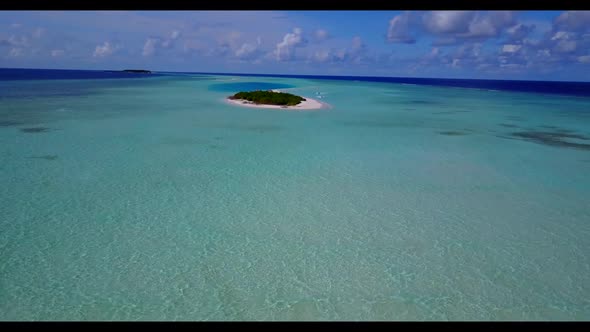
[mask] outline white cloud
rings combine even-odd
[[[315,31],[315,37],[318,41],[322,41],[327,39],[329,36],[328,32],[326,30],[322,29],[319,29]]]
[[[23,36],[18,37],[14,35],[11,35],[8,39],[8,43],[13,46],[18,47],[27,47],[29,46],[29,42],[27,37]]]
[[[144,44],[142,51],[142,56],[150,56],[155,55],[158,49],[170,49],[174,47],[176,40],[178,40],[181,35],[181,32],[177,30],[173,30],[168,38],[152,37],[147,38]]]
[[[181,36],[181,32],[177,30],[173,30],[175,31],[172,31],[169,38],[166,38],[162,40],[160,44],[162,48],[171,48],[174,46],[174,42]]]
[[[63,56],[65,52],[63,51],[65,50],[57,49],[53,49],[55,50],[51,50],[51,52],[50,52],[52,57],[56,57]]]
[[[590,55],[586,55],[584,56],[580,56],[577,58],[578,62],[583,63],[590,63]]]
[[[119,48],[114,46],[110,43],[111,42],[106,41],[101,45],[97,45],[93,54],[93,57],[106,57],[111,55]]]
[[[12,23],[10,26],[10,28],[16,29],[22,27],[23,25],[19,23]]]
[[[554,33],[554,34],[551,38],[551,40],[560,40],[569,39],[571,36],[571,34],[565,31],[558,31]]]
[[[23,50],[20,48],[15,48],[17,47],[10,49],[9,56],[12,57],[19,57],[23,55]]]
[[[533,25],[527,25],[520,23],[518,23],[506,29],[506,31],[511,41],[515,42],[519,42],[529,35],[535,28],[537,26]]]
[[[330,51],[328,50],[317,50],[313,55],[313,60],[317,61],[318,62],[325,62],[329,60],[330,58]]]
[[[229,32],[218,37],[218,44],[222,45],[223,46],[225,45],[232,49],[234,49],[240,46],[239,44],[239,40],[242,35],[242,33],[238,31],[233,30]]]
[[[142,56],[152,56],[155,52],[157,44],[159,41],[158,39],[154,38],[148,38],[144,44],[142,52]]]
[[[348,47],[337,49],[319,49],[309,54],[308,59],[314,62],[323,63],[329,62],[336,63],[350,63],[359,64],[366,61],[370,61],[374,59],[367,55],[367,48],[360,36],[356,36],[352,38],[350,46]]]
[[[423,22],[427,30],[435,34],[456,33],[463,33],[468,31],[469,24],[473,19],[476,13],[472,11],[432,11],[423,16]]]
[[[504,53],[515,53],[519,51],[522,47],[522,45],[506,44],[504,46],[503,44],[502,51]]]
[[[359,36],[355,36],[352,40],[352,50],[359,50],[363,48],[364,46],[364,45],[361,38]]]
[[[293,56],[293,54],[296,48],[305,45],[306,41],[302,35],[302,29],[298,28],[294,28],[292,33],[288,33],[284,36],[282,41],[276,45],[274,52],[277,61],[290,60]]]
[[[448,45],[459,42],[462,39],[475,39],[484,40],[490,38],[499,36],[505,30],[511,27],[515,24],[515,14],[511,11],[495,11],[489,12],[467,11],[432,11],[425,14],[422,21],[424,28],[429,32],[439,36],[443,39],[433,43],[436,45]]]
[[[235,51],[234,55],[238,58],[243,59],[251,59],[255,57],[258,53],[258,49],[262,42],[261,38],[259,35],[255,44],[247,43],[242,44],[242,45],[239,49]]]
[[[561,14],[555,19],[554,24],[559,28],[564,29],[570,31],[590,31],[590,11],[566,11]]]
[[[394,17],[389,21],[389,25],[387,35],[387,41],[395,43],[406,43],[410,44],[415,42],[415,38],[411,35],[410,30],[410,15],[409,11]]]

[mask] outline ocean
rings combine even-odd
[[[0,69],[0,320],[208,320],[221,321],[266,320],[426,321],[439,320],[588,320],[590,310],[590,83],[499,81],[185,73],[130,74],[117,72]],[[278,89],[327,102],[331,108],[312,111],[294,111],[238,107],[223,100],[234,92],[255,89]]]

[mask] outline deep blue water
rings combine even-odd
[[[329,80],[356,81],[373,82],[396,83],[436,86],[443,86],[508,91],[525,92],[559,94],[581,96],[590,96],[590,82],[538,81],[504,80],[455,79],[421,78],[385,77],[355,76],[326,76],[304,75],[282,75],[260,74],[198,73],[193,73],[197,74],[228,75],[235,76],[273,77],[290,78],[322,79]]]
[[[128,78],[142,78],[154,76],[160,76],[160,74],[154,73],[148,75],[115,71],[87,70],[67,70],[45,69],[30,69],[8,68],[0,68],[0,81],[11,80],[43,80],[66,79],[105,79]]]
[[[246,76],[259,77],[297,78],[331,80],[395,83],[436,86],[443,86],[492,90],[554,94],[581,96],[590,96],[590,82],[535,81],[507,80],[446,79],[432,78],[375,77],[365,76],[332,76],[298,75],[219,73],[185,72],[156,72],[148,75],[119,72],[88,70],[64,70],[42,69],[0,69],[0,81],[25,80],[68,79],[90,79],[143,78],[161,76],[202,75]],[[283,88],[273,85],[266,88]],[[254,88],[264,88],[258,84]],[[239,89],[247,89],[250,87],[244,86]]]
[[[250,90],[260,90],[283,89],[295,87],[292,85],[278,83],[256,82],[238,82],[236,83],[228,83],[216,84],[209,86],[209,90],[223,92],[247,91]]]

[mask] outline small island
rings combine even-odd
[[[299,96],[289,93],[282,92],[274,90],[256,90],[258,91],[240,92],[226,98],[230,103],[243,106],[263,108],[301,109],[303,110],[324,108],[326,105],[316,100]]]
[[[149,70],[135,69],[126,69],[124,70],[104,70],[104,72],[119,73],[123,72],[124,73],[131,73],[146,74],[150,74],[153,72]]]
[[[132,69],[126,69],[122,71],[124,72],[131,73],[136,73],[149,74],[153,73],[149,70]]]
[[[262,91],[258,91],[244,92],[239,92],[229,98],[233,100],[246,100],[255,104],[273,105],[286,106],[294,106],[306,100],[305,98],[288,93],[279,92],[271,91]]]

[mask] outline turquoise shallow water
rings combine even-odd
[[[588,320],[590,311],[590,98],[395,84],[276,78],[189,75],[135,80],[82,80],[1,82],[0,98],[0,320]],[[313,98],[318,92],[333,108],[320,111],[294,112],[236,107],[222,101],[232,89],[262,83]]]

